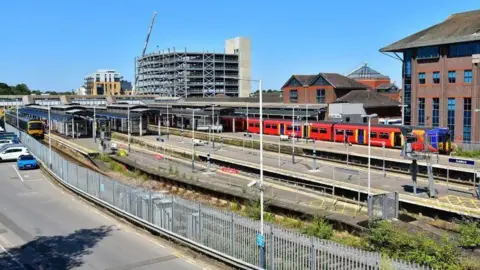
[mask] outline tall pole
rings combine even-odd
[[[127,125],[128,141],[128,152],[130,153],[131,148],[130,147],[131,132],[130,117],[130,107],[128,107],[127,110]]]
[[[96,144],[96,133],[97,129],[96,114],[96,107],[94,106],[94,112],[93,119],[94,117],[93,126],[93,135],[94,141]]]
[[[49,104],[48,109],[48,123],[49,141],[49,167],[51,170],[52,166],[52,156],[51,139],[51,108]]]
[[[16,102],[16,124],[18,130],[19,128],[19,119],[18,104],[18,99]]]
[[[192,172],[194,172],[194,162],[195,140],[195,127],[194,129],[195,123],[195,117],[194,110],[192,110],[192,142]]]
[[[295,134],[294,117],[294,109],[296,108],[292,107],[292,164],[296,163],[295,162],[295,158],[294,154],[295,150],[294,145],[295,138]]]
[[[370,168],[371,164],[370,160],[371,158],[371,117],[368,117],[368,196],[370,196],[371,177],[371,172]]]
[[[4,128],[6,132],[6,106],[4,106],[3,114]]]
[[[214,128],[214,110],[215,106],[213,104],[212,107],[212,128],[211,133],[212,139],[211,137],[212,141],[212,147],[214,150],[215,146],[214,131],[213,126]]]
[[[260,114],[260,147],[259,145],[260,151],[260,210],[261,214],[260,221],[261,225],[260,232],[263,237],[264,235],[264,202],[263,175],[263,115],[262,82],[263,81],[259,80],[259,92]],[[261,268],[265,269],[265,249],[264,245],[260,247],[260,258]]]
[[[169,139],[169,131],[170,121],[169,117],[168,104],[167,106],[167,131],[166,138]]]
[[[247,134],[249,134],[249,128],[248,130],[249,126],[249,115],[248,110],[249,112],[249,105],[247,101],[247,114],[246,112],[247,116]]]

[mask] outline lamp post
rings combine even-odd
[[[96,133],[97,129],[96,124],[97,126],[96,117],[96,108],[94,105],[93,110],[94,108],[93,119],[94,117],[93,125],[93,129],[92,129],[94,141],[96,144]]]
[[[404,125],[404,112],[406,107],[408,107],[408,105],[401,104],[397,106],[401,107],[401,119],[402,117],[401,122],[403,127]]]
[[[166,138],[168,141],[169,137],[169,128],[170,124],[169,113],[169,109],[168,111],[169,107],[167,103],[166,109],[167,107],[167,124],[166,122],[167,128]]]
[[[194,172],[195,161],[194,157],[195,159],[195,110],[198,110],[196,109],[190,109],[190,108],[186,110],[191,110],[192,112],[192,118],[191,122],[192,130],[192,172]]]
[[[249,133],[249,128],[248,130],[249,126],[249,112],[248,114],[249,108],[249,104],[247,101],[246,119],[247,119],[247,136]]]
[[[128,141],[128,151],[130,154],[131,147],[130,143],[131,137],[131,133],[130,116],[130,106],[128,106],[127,109],[127,125]]]
[[[371,119],[378,116],[377,114],[372,114],[368,115],[362,115],[362,117],[367,117],[368,119],[368,195],[370,198],[371,194],[371,168],[370,170],[371,164]]]
[[[287,108],[292,108],[292,164],[295,164],[295,148],[294,144],[295,140],[295,119],[295,115],[294,111],[297,106],[290,106]]]
[[[51,108],[49,104],[48,109],[48,123],[49,141],[49,167],[51,170],[52,166],[52,157],[51,140]]]

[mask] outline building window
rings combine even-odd
[[[408,107],[404,107],[404,118],[403,120],[405,125],[410,125],[411,123],[411,90],[412,68],[412,54],[411,50],[406,50],[404,53],[404,63],[403,67],[404,77],[403,83],[404,93],[404,98],[403,102]],[[366,119],[366,118],[362,119],[365,123]]]
[[[326,102],[325,97],[325,89],[317,89],[316,97],[317,101],[317,103],[324,104]]]
[[[439,125],[439,98],[433,98],[432,119],[432,126],[434,127],[438,127]]]
[[[290,90],[289,93],[290,102],[293,103],[297,103],[298,101],[298,90]]]
[[[425,98],[419,98],[418,101],[418,125],[420,126],[424,126],[425,124]]]
[[[453,44],[449,46],[449,57],[460,57],[471,56],[474,54],[480,54],[480,42],[470,42],[472,43]]]
[[[436,71],[437,72],[433,72],[433,83],[435,84],[439,84],[440,82],[440,72]]]
[[[454,132],[455,128],[455,98],[448,98],[448,107],[447,122],[447,126],[453,139],[456,133]]]
[[[464,83],[472,83],[472,70],[465,70],[464,73]]]
[[[456,71],[448,71],[448,77],[449,83],[455,83],[456,81]]]
[[[463,128],[463,142],[468,143],[471,141],[471,112],[472,108],[471,103],[471,98],[464,98],[464,109]]]
[[[425,73],[419,73],[418,76],[419,80],[419,84],[425,84]]]
[[[417,59],[427,59],[438,58],[439,56],[439,47],[437,46],[428,46],[430,47],[426,47],[418,48],[417,55]]]

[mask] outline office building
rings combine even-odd
[[[225,41],[225,52],[190,52],[186,50],[169,49],[151,53],[141,57],[136,58],[136,75],[138,79],[135,86],[135,95],[150,94],[173,97],[207,97],[221,94],[234,97],[248,97],[251,91],[251,68],[251,56],[250,39],[242,37],[238,37]]]
[[[121,91],[121,86],[120,82],[122,78],[120,74],[114,70],[97,70],[94,74],[88,75],[84,78],[84,86],[86,90],[86,95],[120,95]]]
[[[474,110],[480,107],[479,101],[480,79],[480,10],[452,14],[444,21],[380,49],[381,52],[390,52],[403,61],[402,75],[403,81],[403,100],[405,107],[404,121],[406,125],[437,127],[448,127],[455,141],[467,143],[480,140],[479,115]]]

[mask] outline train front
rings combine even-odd
[[[38,120],[32,120],[28,122],[28,134],[33,137],[43,139],[44,135],[44,124],[42,121]]]

